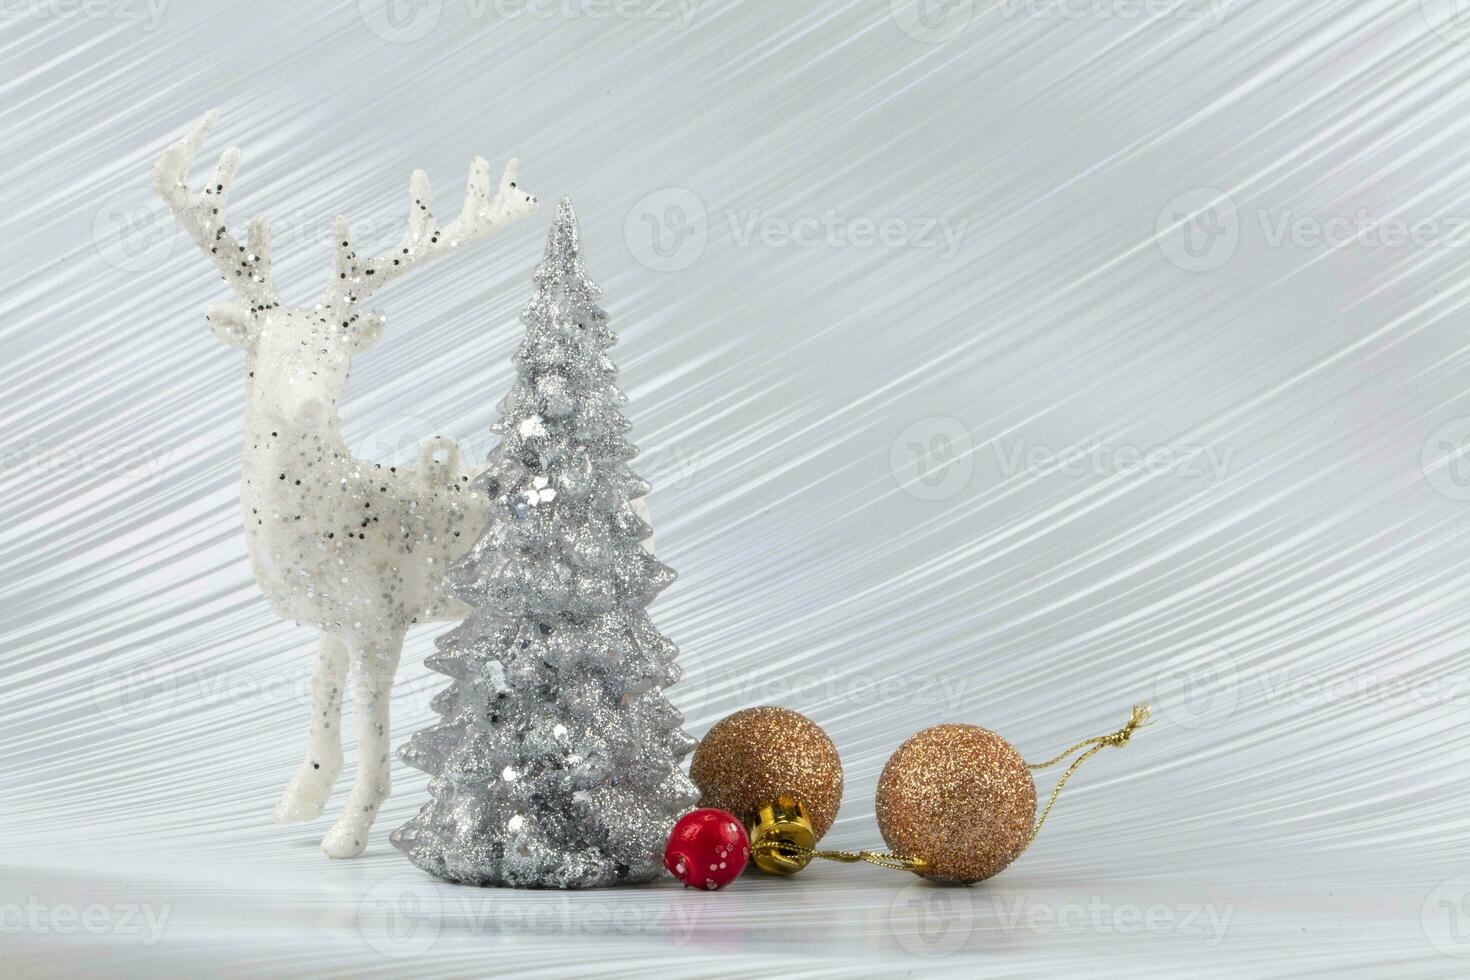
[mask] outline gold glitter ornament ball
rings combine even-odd
[[[909,738],[889,759],[880,777],[875,804],[880,832],[887,846],[897,854],[924,859],[929,864],[923,875],[934,880],[969,883],[985,880],[1004,869],[1026,848],[1036,812],[1036,788],[1028,765],[1011,745],[995,733],[973,725],[947,724],[926,729]]]
[[[727,810],[748,826],[756,822],[759,808],[781,796],[791,796],[804,806],[817,839],[823,837],[835,819],[842,798],[843,772],[836,748],[824,731],[807,717],[783,707],[765,706],[740,710],[716,723],[695,748],[689,775],[701,792],[700,806]]]

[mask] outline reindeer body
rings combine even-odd
[[[457,446],[448,439],[430,440],[413,467],[393,466],[354,457],[340,435],[340,423],[333,406],[292,419],[262,408],[253,395],[246,413],[242,498],[248,551],[258,583],[278,616],[339,634],[349,641],[364,634],[462,615],[463,608],[443,587],[443,569],[466,552],[486,524],[487,500],[470,486],[475,472],[462,467]]]
[[[382,333],[383,316],[359,306],[374,290],[427,261],[470,243],[535,210],[536,199],[516,188],[513,160],[492,197],[486,161],[473,159],[463,211],[443,228],[431,216],[427,177],[415,171],[408,233],[399,245],[381,256],[360,259],[351,246],[345,219],[337,218],[334,271],[322,303],[309,307],[283,306],[270,279],[269,229],[262,219],[253,219],[244,245],[231,236],[226,221],[226,199],[239,159],[238,149],[226,150],[209,185],[197,193],[187,187],[187,171],[214,117],[212,112],[162,155],[154,169],[155,188],[243,302],[211,305],[208,316],[219,339],[247,351],[247,399],[242,499],[252,570],[274,613],[320,630],[320,656],[312,682],[313,704],[307,757],[274,808],[277,821],[292,822],[319,817],[343,766],[339,716],[350,667],[354,673],[360,768],[342,814],[321,844],[330,857],[353,857],[363,851],[371,825],[390,788],[389,702],[404,635],[413,624],[462,615],[461,605],[445,590],[444,570],[477,540],[488,518],[488,501],[470,483],[474,474],[461,466],[457,445],[443,438],[430,439],[414,467],[393,467],[353,457],[341,436],[339,411],[353,355],[370,347]]]

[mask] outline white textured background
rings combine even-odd
[[[1470,19],[1453,0],[894,0],[815,3],[672,0],[373,0],[344,4],[0,1],[0,335],[4,335],[0,515],[0,973],[431,975],[989,973],[1463,975],[1470,964],[1466,766],[1470,399]],[[315,847],[327,824],[275,828],[270,805],[302,753],[313,638],[272,616],[251,582],[237,508],[244,358],[213,340],[201,313],[224,287],[150,195],[146,171],[160,149],[210,106],[223,111],[200,165],[233,142],[245,153],[231,215],[270,217],[283,296],[308,302],[325,281],[329,219],[346,212],[377,245],[400,235],[411,168],[427,169],[452,215],[470,155],[520,156],[525,187],[577,201],[591,274],[604,284],[663,555],[682,575],[653,612],[682,650],[687,680],[670,691],[696,735],[734,708],[776,701],[824,724],[847,762],[847,799],[829,844],[879,845],[871,803],[877,772],[905,736],[941,720],[982,723],[1035,759],[1119,724],[1136,698],[1156,703],[1157,725],[1083,769],[1030,854],[983,887],[941,890],[880,868],[816,866],[795,880],[745,879],[718,895],[661,886],[573,896],[454,889],[417,874],[385,839],[422,802],[422,775],[404,769],[364,858],[330,864]],[[360,452],[408,459],[417,440],[443,431],[482,455],[548,216],[543,214],[384,293],[390,337],[356,364],[344,425]],[[395,740],[422,726],[443,679],[420,666],[434,630],[412,637],[395,706]]]

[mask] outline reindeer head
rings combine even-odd
[[[243,246],[229,233],[226,202],[241,155],[235,146],[222,153],[212,180],[201,192],[189,190],[187,173],[217,113],[209,112],[182,139],[168,147],[153,167],[154,187],[242,302],[212,304],[206,313],[219,339],[248,351],[252,389],[260,388],[276,413],[288,417],[311,405],[337,405],[345,389],[351,356],[370,347],[380,338],[385,322],[381,313],[360,306],[375,291],[417,266],[487,236],[536,209],[537,199],[516,187],[516,160],[508,162],[495,195],[490,194],[488,162],[478,157],[472,159],[464,204],[459,216],[441,228],[430,210],[430,187],[425,173],[415,170],[411,180],[412,203],[406,237],[388,253],[372,258],[359,257],[352,246],[345,217],[337,217],[334,230],[334,268],[321,303],[310,307],[281,305],[270,275],[269,226],[261,216],[251,220]]]

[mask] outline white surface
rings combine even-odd
[[[125,909],[138,904],[137,934],[28,935],[6,943],[5,962],[29,974],[61,976],[82,969],[145,973],[403,975],[561,975],[579,969],[617,975],[894,974],[1001,975],[1155,975],[1164,963],[1177,974],[1291,976],[1376,963],[1386,975],[1463,975],[1453,960],[1432,954],[1419,923],[1423,893],[1415,875],[1359,863],[1350,871],[1284,859],[1268,871],[1216,867],[1206,876],[1160,868],[1114,869],[1104,846],[1090,869],[1046,855],[1044,846],[989,884],[968,889],[939,889],[898,872],[824,864],[790,880],[747,876],[725,891],[709,893],[667,882],[649,887],[574,893],[465,888],[430,879],[382,844],[354,862],[323,862],[308,834],[261,841],[263,860],[164,857],[124,872],[115,857],[75,861],[80,867],[11,868],[0,902],[34,892],[45,904],[103,904],[120,928]]]

